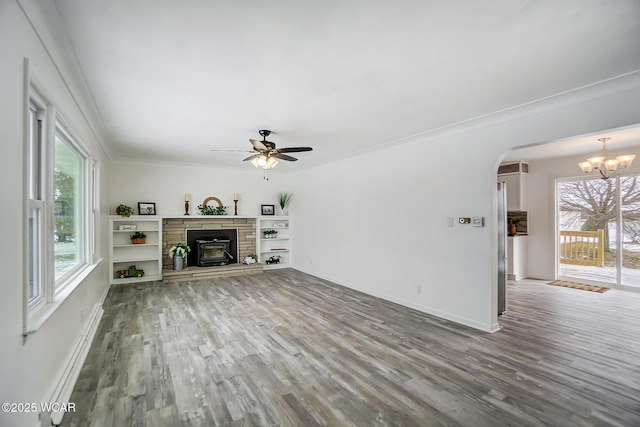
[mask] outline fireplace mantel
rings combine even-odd
[[[197,219],[219,220],[226,219],[252,219],[256,220],[259,216],[231,215],[179,215],[177,216],[161,216],[161,218],[166,219],[186,219],[184,220]]]

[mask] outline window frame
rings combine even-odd
[[[615,251],[616,255],[615,280],[613,281],[598,280],[597,278],[581,278],[584,283],[621,289],[638,290],[638,286],[629,284],[624,282],[624,271],[623,267],[624,255],[624,236],[623,203],[621,189],[622,188],[621,181],[627,178],[640,178],[640,172],[632,171],[618,173],[608,179],[615,182],[614,198],[615,220]],[[564,280],[577,280],[573,276],[561,274],[561,269],[558,252],[559,244],[559,234],[561,225],[559,196],[561,183],[580,181],[602,181],[598,176],[582,176],[577,177],[556,178],[554,185],[555,233],[555,277]]]
[[[100,234],[98,228],[100,224],[100,169],[100,163],[96,158],[91,158],[91,174],[90,178],[91,190],[89,195],[91,207],[90,216],[88,226],[90,243],[89,248],[91,252],[89,260],[90,259],[92,263],[97,263],[101,259],[100,244]]]
[[[49,200],[51,207],[52,228],[48,234],[52,236],[55,229],[55,199],[54,195],[55,183],[55,139],[59,138],[73,154],[77,155],[81,162],[80,170],[81,176],[77,187],[78,206],[74,206],[74,214],[80,222],[77,228],[80,236],[76,236],[76,241],[79,246],[77,263],[68,271],[56,279],[53,274],[54,288],[54,294],[58,293],[71,284],[74,277],[78,275],[92,261],[88,249],[92,240],[89,236],[89,214],[90,208],[89,203],[89,169],[90,159],[85,149],[81,146],[60,117],[56,114],[53,134],[51,140],[52,150],[51,169],[43,173],[51,181],[47,183],[51,190],[51,196]],[[55,268],[55,256],[52,263]]]
[[[29,77],[29,63],[25,59],[24,122],[24,170],[23,235],[24,239],[23,260],[23,333],[25,337],[36,332],[67,298],[89,275],[101,261],[99,250],[99,211],[98,186],[99,162],[93,158],[69,125]],[[64,135],[64,144],[81,159],[81,181],[78,185],[79,206],[73,208],[79,217],[80,226],[76,238],[81,246],[76,266],[55,280],[55,254],[54,250],[55,212],[54,188],[55,184],[55,134]],[[36,229],[40,234],[39,245],[30,245],[30,233],[33,229],[30,217],[34,211],[41,214]],[[32,277],[37,279],[38,298],[30,298],[30,281]]]
[[[46,275],[45,270],[45,251],[46,245],[44,227],[46,205],[44,199],[44,184],[42,178],[42,165],[44,161],[44,136],[46,124],[46,107],[40,96],[34,93],[29,97],[26,130],[25,156],[26,160],[26,212],[26,229],[24,242],[28,245],[34,242],[33,246],[26,246],[25,290],[24,294],[26,307],[29,311],[33,311],[46,302],[47,298],[44,284]],[[31,234],[30,221],[32,217],[38,218],[33,225],[38,235],[34,238]],[[31,281],[37,289],[35,298],[30,298]],[[38,215],[31,215],[34,210]],[[34,259],[34,265],[29,264]]]

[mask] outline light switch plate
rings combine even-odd
[[[484,217],[473,217],[472,220],[472,225],[476,227],[483,227],[484,225]]]

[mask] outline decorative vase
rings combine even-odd
[[[511,236],[515,236],[517,231],[517,225],[512,222],[510,222],[508,228],[508,234]]]
[[[146,240],[146,238],[132,238],[131,240],[132,244],[145,244]]]
[[[173,258],[173,268],[175,271],[179,271],[183,270],[184,260],[181,256],[175,255]]]
[[[284,206],[286,207],[280,207],[280,215],[283,216],[288,216],[288,206]]]

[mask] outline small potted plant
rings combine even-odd
[[[293,195],[290,193],[285,192],[281,192],[277,194],[277,202],[281,209],[281,215],[285,215],[284,216],[288,215],[288,210],[287,208]]]
[[[121,216],[123,217],[127,217],[131,216],[134,212],[133,208],[123,204],[120,204],[116,209],[116,214]]]
[[[272,238],[276,238],[277,236],[278,231],[276,230],[271,229],[267,230],[264,230],[263,232],[264,238],[268,239]]]
[[[196,208],[200,211],[199,214],[202,215],[227,215],[227,211],[228,207],[226,206],[220,206],[212,207],[207,205],[205,206],[200,205]]]
[[[169,257],[173,260],[173,264],[174,270],[179,271],[183,269],[184,261],[184,257],[185,259],[187,253],[191,251],[189,246],[180,242],[180,243],[172,246],[169,251]]]
[[[517,227],[520,222],[520,218],[509,218],[508,231],[509,236],[515,236],[517,231]]]
[[[132,244],[144,244],[146,241],[146,235],[145,233],[140,231],[136,231],[135,233],[130,235],[131,240]]]

